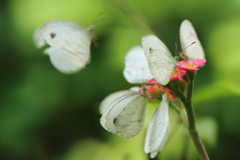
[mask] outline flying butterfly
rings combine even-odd
[[[45,50],[44,49],[44,53],[50,56],[50,60],[55,68],[64,73],[73,73],[78,71],[84,67],[90,62],[90,48],[91,40],[93,37],[93,27],[91,26],[87,29],[84,28],[72,22],[61,20],[54,20],[43,24],[36,29],[33,34],[33,39],[35,44],[37,48],[41,48],[47,43],[50,47]]]

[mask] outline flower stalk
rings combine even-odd
[[[207,153],[201,140],[197,129],[195,123],[196,123],[194,110],[193,109],[191,98],[192,98],[193,84],[195,75],[195,71],[190,71],[190,74],[189,78],[190,80],[187,85],[187,96],[185,101],[183,102],[187,113],[189,123],[188,130],[188,131],[195,146],[199,156],[201,160],[209,160],[208,154]]]
[[[203,144],[201,140],[197,129],[195,123],[196,123],[194,110],[193,109],[191,98],[192,98],[193,85],[194,79],[196,73],[191,71],[190,70],[190,75],[188,75],[189,82],[188,80],[187,85],[187,90],[186,97],[183,95],[179,88],[171,87],[176,95],[177,95],[185,107],[187,119],[187,122],[182,116],[182,110],[180,113],[180,109],[176,109],[176,106],[175,109],[180,116],[181,118],[188,128],[188,131],[193,142],[195,146],[199,156],[201,160],[209,160],[209,158]]]

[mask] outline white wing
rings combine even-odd
[[[101,103],[99,109],[100,113],[103,114],[106,108],[111,105],[112,102],[114,102],[114,100],[118,98],[128,94],[132,92],[129,92],[129,90],[124,90],[122,91],[115,92],[107,96]]]
[[[162,85],[166,85],[169,81],[176,64],[175,60],[172,56],[170,52],[163,42],[155,36],[153,35],[147,35],[143,37],[142,38],[142,44],[146,58],[147,58],[149,68],[153,76],[157,81],[158,83]]]
[[[150,157],[153,158],[156,156],[159,151],[163,150],[163,148],[168,137],[170,122],[169,124],[169,119],[168,110],[169,102],[166,95],[163,95],[163,97],[162,101],[156,110],[152,118],[149,126],[147,132],[145,140],[145,145],[144,147],[145,153],[150,153]]]
[[[181,23],[180,30],[180,36],[181,46],[183,50],[183,53],[187,56],[189,60],[198,59],[205,59],[205,55],[201,44],[193,27],[190,21],[189,20],[185,20]],[[189,45],[194,42],[196,42],[196,43],[190,46]]]
[[[129,138],[134,136],[140,132],[142,128],[144,123],[146,106],[147,101],[147,97],[137,92],[128,90],[126,91],[117,92],[113,94],[112,94],[103,101],[104,105],[108,105],[100,107],[103,114],[100,120],[101,125],[107,130],[118,135],[122,137]]]
[[[146,83],[149,79],[153,77],[149,69],[147,60],[144,54],[143,48],[140,46],[134,46],[128,51],[125,57],[125,67],[123,72],[124,76],[129,83],[135,83],[141,84]]]
[[[66,21],[60,21],[54,20],[56,21],[51,21],[44,24],[39,27],[34,31],[33,38],[36,46],[39,48],[47,44],[51,46],[43,52],[46,53],[50,56],[51,61],[55,67],[59,70],[64,73],[72,73],[77,71],[83,68],[89,62],[90,58],[90,46],[92,35],[92,33],[86,29],[74,23]]]

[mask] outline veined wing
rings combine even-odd
[[[204,51],[202,47],[201,42],[199,40],[194,28],[189,20],[185,20],[181,23],[180,30],[180,36],[181,46],[183,50],[183,52],[188,58],[188,60],[199,59],[205,59],[205,56]],[[195,42],[193,45],[190,46],[188,46],[194,42]]]
[[[175,59],[172,56],[170,52],[163,42],[155,36],[153,35],[147,35],[142,38],[142,43],[145,55],[147,59],[150,71],[153,76],[157,81],[158,83],[162,85],[166,85],[169,81],[173,71],[176,65]]]
[[[34,32],[33,38],[36,45],[39,48],[47,43],[51,46],[43,52],[50,56],[51,61],[55,67],[59,70],[64,73],[72,73],[77,71],[83,68],[90,60],[90,48],[92,33],[88,30],[72,22],[56,20],[55,21],[51,21],[44,24],[37,28]]]
[[[159,151],[163,150],[163,148],[168,137],[169,129],[170,127],[168,111],[169,101],[166,95],[163,95],[163,97],[162,101],[154,113],[148,128],[145,140],[145,145],[144,147],[145,153],[150,153],[150,157],[153,158],[156,156]]]
[[[122,137],[129,138],[134,136],[140,132],[142,128],[144,123],[146,106],[147,100],[148,98],[144,95],[140,93],[133,91],[127,90],[129,91],[125,91],[117,92],[111,95],[104,100],[106,106],[100,107],[105,109],[102,109],[103,114],[100,120],[101,125],[107,130],[118,135]],[[114,99],[110,99],[112,98],[116,98]]]

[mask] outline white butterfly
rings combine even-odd
[[[180,36],[181,46],[183,50],[183,52],[188,58],[188,60],[199,59],[205,59],[205,55],[201,44],[193,27],[190,21],[189,20],[185,20],[181,23],[180,30]],[[189,47],[188,47],[192,42],[197,42]]]
[[[101,125],[107,130],[118,135],[122,137],[129,138],[134,136],[140,132],[144,124],[145,116],[146,105],[148,98],[145,92],[141,93],[138,93],[139,87],[135,87],[128,90],[120,91],[109,95],[103,100],[100,106],[100,112],[102,116],[100,120]],[[129,83],[145,83],[148,79],[152,77],[148,67],[147,61],[144,55],[143,50],[141,46],[136,46],[129,50],[125,58],[125,68],[123,73],[125,77]]]
[[[47,44],[50,46],[50,47],[43,51],[50,56],[50,59],[55,68],[64,73],[71,73],[76,72],[84,67],[90,60],[90,47],[92,36],[93,38],[92,28],[86,29],[72,22],[60,20],[53,20],[42,25],[35,30],[33,36],[34,41],[35,45],[39,48]]]
[[[134,136],[140,132],[144,124],[145,116],[146,105],[148,98],[145,94],[139,93],[135,91],[128,90],[124,90],[124,91],[115,92],[104,99],[100,106],[100,111],[102,114],[102,116],[100,120],[101,125],[107,130],[118,135],[122,137],[129,138]]]
[[[150,157],[153,158],[157,155],[159,151],[163,150],[163,148],[168,137],[169,130],[170,126],[169,119],[168,111],[169,101],[166,95],[166,94],[162,96],[162,101],[158,107],[155,111],[148,128],[146,136],[145,141],[144,149],[145,153],[150,153]]]
[[[176,61],[172,56],[170,52],[163,42],[157,37],[154,35],[147,35],[142,37],[142,44],[146,58],[148,62],[149,69],[154,78],[156,79],[158,83],[162,85],[166,85],[169,81],[173,71],[176,66]]]
[[[130,90],[126,90],[113,93],[106,97],[102,102],[100,106],[100,112],[102,115],[100,122],[105,129],[122,137],[129,138],[134,136],[140,132],[144,124],[146,105],[148,98],[145,90],[143,88],[143,93],[138,92],[139,88],[134,87]],[[168,109],[168,100],[165,94],[161,103],[158,108],[157,108],[149,126],[145,142],[145,152],[147,153],[151,152],[151,156],[154,157],[157,155],[158,151],[162,150],[168,135],[169,124]],[[148,80],[147,78],[152,77],[152,76],[148,68],[147,61],[144,55],[142,47],[135,46],[128,52],[125,58],[125,64],[124,75],[127,80],[131,83],[140,83],[144,80]],[[144,75],[140,72],[144,71]]]
[[[127,90],[116,92],[106,97],[102,102],[100,106],[100,113],[103,114],[100,120],[101,125],[107,130],[120,136],[125,138],[129,138],[134,136],[140,132],[144,125],[146,105],[148,98],[143,94],[133,91]],[[155,112],[149,125],[146,136],[144,149],[145,153],[150,153],[150,157],[153,158],[157,155],[158,152],[162,150],[168,137],[169,130],[170,126],[169,120],[168,109],[169,101],[166,95],[163,95],[162,101],[155,111]]]
[[[162,85],[166,85],[169,81],[173,71],[176,66],[176,61],[172,56],[170,52],[163,42],[157,37],[154,35],[147,35],[143,37],[142,38],[142,44],[144,51],[145,55],[147,59],[150,71],[153,76],[157,81],[158,83]],[[187,56],[189,60],[198,59],[205,59],[203,49],[195,31],[190,21],[186,20],[185,20],[181,23],[180,30],[180,36],[181,46],[183,50],[183,53]],[[196,42],[195,44],[188,47],[191,43]]]
[[[164,145],[168,137],[170,123],[169,122],[169,118],[168,111],[169,101],[166,95],[162,95],[162,101],[156,110],[149,125],[146,136],[144,149],[146,153],[150,153],[150,157],[153,158],[156,156],[159,151],[163,150]],[[124,72],[123,72],[125,77],[128,81],[130,83],[143,83],[152,78],[153,77],[149,69],[148,62],[144,54],[143,48],[140,46],[133,46],[128,52],[125,58],[125,65]]]

